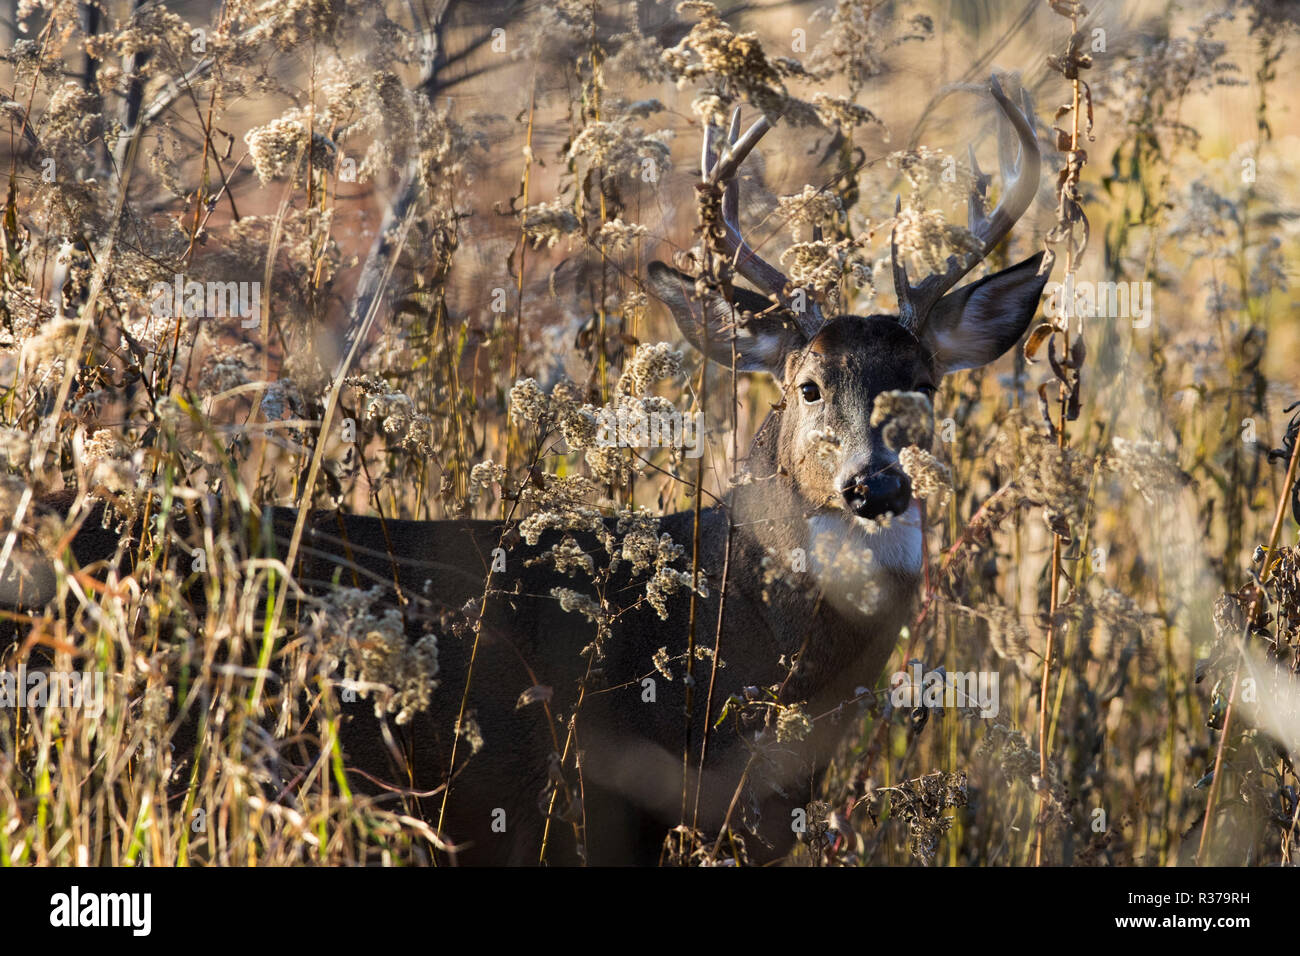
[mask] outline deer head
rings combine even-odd
[[[846,517],[873,519],[906,513],[912,506],[911,485],[883,436],[890,421],[871,422],[876,396],[891,390],[920,392],[932,397],[945,373],[984,365],[1005,353],[1019,340],[1032,319],[1048,275],[1039,273],[1043,253],[954,291],[954,286],[1005,237],[1029,206],[1039,185],[1040,158],[1027,94],[1020,109],[1011,103],[994,77],[990,91],[1015,133],[1019,157],[1010,156],[1006,141],[1000,137],[1000,165],[1004,181],[1002,199],[993,213],[985,215],[986,176],[981,176],[970,151],[974,185],[969,200],[969,229],[980,242],[980,251],[962,260],[950,255],[945,271],[911,284],[895,242],[891,242],[894,280],[900,308],[898,315],[837,315],[826,319],[816,305],[802,312],[794,310],[789,279],[747,245],[739,230],[737,172],[744,159],[771,126],[761,118],[741,137],[736,110],[722,155],[716,154],[714,129],[706,129],[701,165],[706,184],[724,187],[722,207],[725,248],[737,272],[765,294],[735,287],[730,302],[717,293],[696,293],[697,280],[658,261],[649,264],[649,287],[668,305],[687,340],[713,360],[731,366],[733,330],[738,371],[767,371],[783,390],[775,444],[776,465],[791,477],[797,492],[811,510],[840,509]],[[831,435],[840,454],[828,456],[817,451]]]

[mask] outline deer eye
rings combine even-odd
[[[821,401],[822,396],[819,388],[814,382],[806,382],[798,386],[803,400],[806,404],[814,404]]]

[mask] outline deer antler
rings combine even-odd
[[[1016,137],[1017,153],[1013,160],[1011,153],[1013,143],[1009,136],[999,136],[999,166],[1003,181],[1003,197],[992,213],[985,216],[985,194],[990,177],[981,173],[971,148],[970,159],[974,182],[968,201],[968,229],[981,243],[980,250],[963,263],[956,255],[948,256],[946,271],[929,276],[914,286],[908,281],[905,264],[900,258],[896,241],[891,236],[891,256],[895,288],[899,302],[899,322],[914,333],[921,328],[936,303],[1002,240],[1031,204],[1039,185],[1041,158],[1033,125],[1033,107],[1027,91],[1022,90],[1022,106],[1018,109],[1004,93],[996,76],[991,76],[990,92],[1013,129]],[[896,215],[902,202],[896,201]]]
[[[807,338],[811,338],[821,327],[823,319],[820,307],[810,300],[807,312],[795,310],[785,292],[790,280],[780,269],[763,259],[743,238],[739,224],[739,188],[735,177],[742,163],[758,142],[772,128],[766,117],[760,117],[744,134],[740,135],[740,110],[738,106],[732,113],[725,147],[720,154],[715,149],[715,128],[711,123],[705,126],[701,157],[701,174],[705,182],[712,185],[724,184],[722,213],[725,236],[724,242],[735,269],[761,292],[775,297],[794,314],[796,323]]]

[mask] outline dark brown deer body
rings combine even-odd
[[[707,181],[726,187],[722,209],[736,270],[776,300],[738,288],[730,301],[694,295],[695,279],[654,262],[648,285],[670,308],[689,341],[730,365],[734,331],[739,370],[769,372],[783,388],[784,402],[761,429],[747,460],[752,479],[699,517],[699,565],[706,575],[708,596],[694,598],[694,642],[722,658],[710,691],[711,662],[696,661],[687,768],[685,657],[691,632],[691,592],[681,588],[669,598],[667,621],[643,602],[619,615],[596,660],[590,653],[595,628],[581,615],[563,610],[551,590],[582,585],[535,561],[559,536],[507,549],[504,570],[490,571],[505,528],[488,521],[411,522],[332,514],[311,516],[294,571],[307,589],[379,584],[407,595],[408,630],[439,632],[440,683],[428,708],[396,732],[405,754],[396,760],[366,700],[350,705],[342,742],[346,762],[364,788],[371,779],[434,794],[423,799],[423,816],[458,846],[459,863],[531,864],[540,861],[545,831],[547,862],[655,863],[669,830],[683,823],[714,839],[725,823],[744,836],[751,862],[785,854],[795,838],[791,812],[806,805],[816,778],[847,730],[855,727],[864,688],[875,690],[918,593],[922,564],[920,509],[881,423],[871,425],[876,399],[884,392],[933,392],[944,373],[991,362],[1017,342],[1031,319],[1047,276],[1037,274],[1041,255],[948,294],[977,258],[912,287],[896,261],[901,316],[858,317],[792,313],[786,279],[743,244],[736,219],[735,172],[767,127],[763,120],[742,137],[735,126],[721,158],[707,136],[702,171]],[[993,94],[1020,138],[1019,177],[987,218],[979,196],[972,198],[971,227],[989,252],[1028,206],[1038,183],[1038,154],[1029,113],[1013,107],[994,82]],[[800,704],[813,725],[807,738],[778,742],[769,716],[777,705]],[[466,709],[481,730],[482,750],[459,745],[449,793],[443,793],[467,680]],[[658,529],[686,548],[685,567],[696,532],[694,513],[662,517]],[[116,539],[88,531],[73,544],[79,562],[97,560],[112,552]],[[797,553],[807,557],[793,580],[764,574]],[[272,512],[281,555],[295,515],[281,508]],[[599,567],[609,562],[596,535],[575,536]],[[617,571],[607,591],[632,594],[645,583]],[[522,692],[537,685],[552,689],[549,701],[516,706]],[[743,718],[719,719],[732,698],[756,701]],[[671,661],[671,682],[652,663],[662,647]],[[558,779],[581,803],[549,799]],[[710,728],[702,782],[695,779],[705,727]],[[572,720],[575,742],[562,766],[558,759]],[[447,627],[469,606],[469,627]],[[818,453],[832,435],[834,454]],[[860,558],[842,568],[839,553]]]
[[[724,702],[748,688],[781,687],[782,702],[801,702],[816,721],[815,735],[799,747],[776,748],[750,775],[733,822],[758,824],[759,840],[749,840],[750,859],[761,860],[786,852],[793,837],[791,810],[805,805],[813,775],[844,729],[853,725],[862,687],[874,687],[918,590],[919,556],[902,537],[896,551],[909,565],[883,568],[878,614],[864,615],[840,604],[833,581],[823,594],[763,582],[764,558],[811,546],[807,503],[780,482],[774,488],[762,483],[738,491],[730,503],[733,533],[717,679],[712,712],[705,717],[709,663],[696,663],[693,749],[685,818],[706,833],[717,833],[749,761],[750,750],[730,722],[712,731],[697,819],[694,770],[703,728],[716,722]],[[541,706],[515,707],[520,692],[537,684],[555,689],[550,706],[561,742],[587,668],[582,651],[594,638],[594,628],[550,597],[552,587],[579,587],[573,579],[527,561],[560,539],[558,534],[510,551],[505,570],[494,575],[481,630],[468,703],[485,741],[481,752],[465,761],[449,798],[444,828],[448,837],[467,844],[461,862],[533,863],[538,861],[544,821],[537,807],[548,780],[548,758],[557,748],[548,715]],[[583,791],[586,857],[591,863],[653,863],[658,859],[666,833],[682,819],[685,689],[683,666],[689,631],[689,594],[683,590],[670,597],[666,622],[645,604],[625,613],[608,639],[578,716],[576,738],[582,777],[570,771],[570,785]],[[389,522],[385,524],[404,592],[427,595],[434,607],[455,608],[478,601],[503,528],[492,522]],[[433,790],[446,775],[471,639],[442,638],[440,686],[430,711],[416,716],[405,732],[413,778],[394,764],[363,705],[343,738],[349,761],[375,776]],[[353,543],[353,559],[378,577],[393,573],[378,519],[343,515],[322,519],[304,544],[336,555],[343,537]],[[696,599],[696,643],[712,648],[724,591],[719,587],[727,540],[727,512],[718,506],[702,511],[700,567],[709,570],[709,597]],[[551,862],[576,861],[572,826],[553,821],[547,857]],[[682,512],[662,518],[658,529],[680,543],[692,541],[694,515]],[[322,582],[337,570],[331,556],[309,562],[302,577]],[[624,594],[645,584],[620,572],[607,590]],[[667,681],[650,662],[666,646],[675,680]],[[600,562],[609,560],[594,536],[577,535],[581,545]],[[441,794],[425,802],[431,821],[437,818]],[[505,833],[493,831],[494,811],[504,810]],[[776,474],[772,459],[767,470],[756,464],[755,475]],[[646,678],[654,680],[654,699],[646,700]],[[284,531],[293,515],[283,511]]]

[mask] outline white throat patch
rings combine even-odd
[[[887,527],[869,519],[853,517],[840,513],[819,513],[808,519],[810,542],[810,564],[814,573],[834,579],[838,576],[840,560],[828,560],[826,556],[851,552],[859,554],[865,549],[871,552],[873,565],[898,573],[918,576],[922,571],[923,545],[919,502],[914,500],[904,514],[893,516]]]

